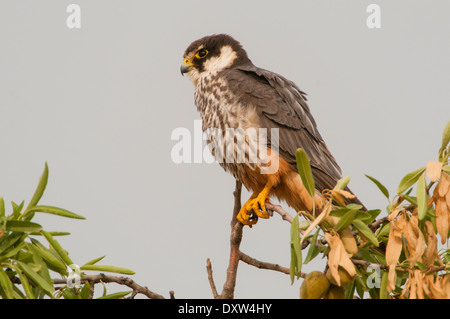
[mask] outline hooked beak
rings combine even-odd
[[[193,64],[192,63],[189,59],[184,59],[183,63],[180,68],[181,74],[183,75],[191,70]]]

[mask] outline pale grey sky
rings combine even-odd
[[[136,271],[135,281],[167,297],[170,289],[180,298],[212,298],[205,268],[207,258],[211,258],[217,287],[222,288],[228,262],[230,221],[233,199],[234,180],[216,164],[174,164],[171,159],[171,132],[178,127],[192,129],[199,116],[194,105],[192,84],[178,72],[184,50],[193,40],[214,33],[228,33],[241,42],[255,65],[277,72],[292,80],[308,94],[310,107],[323,137],[346,175],[351,176],[350,187],[369,208],[385,208],[387,200],[363,174],[377,177],[393,195],[402,176],[436,158],[442,131],[450,116],[449,2],[434,0],[432,7],[425,0],[369,1],[202,1],[85,1],[3,1],[0,6],[0,157],[0,194],[7,202],[29,200],[47,160],[50,168],[49,184],[41,203],[63,207],[86,217],[84,221],[42,216],[35,219],[49,230],[70,231],[72,236],[59,239],[78,264],[106,254],[103,263],[130,268]],[[242,251],[257,259],[289,266],[289,225],[276,216],[244,231]],[[235,296],[239,298],[297,298],[301,280],[291,286],[288,276],[247,266],[240,263]],[[71,2],[81,6],[81,29],[68,29],[66,8]],[[372,2],[381,6],[381,29],[368,29],[366,8]],[[313,262],[303,267],[304,272],[323,268],[323,262]],[[244,191],[243,202],[250,195]]]

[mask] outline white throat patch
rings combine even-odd
[[[232,47],[228,45],[221,48],[220,56],[214,57],[206,61],[204,65],[205,71],[206,72],[210,74],[215,74],[231,66],[236,58],[237,58],[237,54],[236,53],[232,48]]]

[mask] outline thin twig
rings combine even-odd
[[[377,267],[380,269],[387,269],[390,267],[385,265],[370,262],[362,260],[351,258],[352,263],[355,265],[364,266],[362,267],[366,268],[372,265]]]
[[[293,219],[294,218],[279,205],[275,205],[270,203],[266,203],[265,205],[267,210],[268,209],[277,212],[282,218],[282,219],[287,221],[290,223],[292,223]]]
[[[142,287],[131,279],[132,278],[106,275],[102,273],[95,275],[88,275],[84,274],[80,280],[80,282],[90,282],[91,287],[96,284],[101,282],[106,283],[116,283],[121,285],[125,285],[133,290],[132,296],[135,296],[138,292],[146,296],[151,299],[166,299],[161,295],[153,292],[146,287]],[[67,284],[67,279],[53,279],[54,284]]]
[[[213,295],[214,299],[218,299],[220,297],[217,291],[214,281],[213,277],[212,266],[209,258],[207,258],[207,263],[206,267],[208,275],[208,278]]]
[[[388,220],[387,217],[383,217],[385,218],[382,218],[373,222],[367,226],[373,231],[376,231],[380,226],[382,224]]]
[[[240,252],[240,260],[252,266],[256,267],[260,269],[271,270],[280,272],[286,274],[290,275],[290,269],[286,267],[284,267],[280,265],[266,262],[263,262],[249,256],[242,252]],[[302,272],[299,277],[305,278],[306,274]]]
[[[241,197],[242,187],[242,183],[236,180],[235,189],[233,193],[234,199],[234,204],[232,217],[230,225],[233,228],[236,223],[238,222],[236,218],[241,208]]]

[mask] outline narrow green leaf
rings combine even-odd
[[[339,179],[334,188],[336,190],[345,190],[346,187],[350,181],[350,177],[348,176],[347,176],[340,179]]]
[[[114,293],[97,298],[98,299],[119,299],[124,297],[131,293],[133,291],[126,291],[124,292],[120,292]]]
[[[290,262],[290,274],[291,286],[294,282],[295,276],[295,271],[297,263],[297,257],[294,248],[292,244],[290,244],[291,261]]]
[[[0,197],[0,217],[6,216],[5,215],[5,205],[3,197]]]
[[[81,299],[89,299],[90,293],[90,286],[89,282],[86,282],[83,286],[80,292],[80,295]]]
[[[13,299],[14,297],[13,289],[13,285],[7,274],[3,269],[4,268],[0,267],[0,285],[2,288],[2,289],[5,294],[7,299]]]
[[[7,231],[20,232],[37,232],[41,230],[42,226],[36,223],[31,222],[27,221],[13,220],[8,220],[6,223],[6,229]]]
[[[30,251],[41,256],[46,263],[49,268],[61,274],[62,275],[67,275],[67,270],[65,265],[55,256],[46,248],[42,246],[38,246],[34,244],[29,244],[28,242],[27,246]]]
[[[425,174],[423,174],[419,177],[417,185],[417,200],[418,216],[419,220],[423,220],[426,215],[427,209],[427,194],[426,187]]]
[[[69,300],[76,299],[80,299],[80,295],[75,293],[72,288],[67,288],[63,290],[62,295],[64,298],[65,299],[71,299]]]
[[[14,299],[27,299],[25,294],[15,285],[13,287],[13,295]]]
[[[365,221],[368,220],[372,218],[372,215],[366,211],[358,211],[358,213],[356,217],[355,218],[363,221],[367,224],[369,223]]]
[[[51,285],[35,271],[28,265],[22,262],[17,260],[17,264],[24,273],[30,279],[37,285],[47,294],[50,296],[54,291],[54,287]]]
[[[358,250],[358,258],[360,255],[360,258],[367,262],[376,263],[380,262],[373,256],[373,251],[363,247],[359,247]]]
[[[366,174],[364,175],[373,182],[379,189],[384,195],[388,200],[389,198],[389,193],[386,187],[382,184],[376,179]]]
[[[416,206],[417,206],[417,198],[413,196],[406,195],[402,195],[402,197],[412,204]]]
[[[314,234],[311,240],[308,250],[307,254],[303,263],[306,264],[314,258],[320,251],[320,249],[316,247],[317,240],[320,230],[319,228]]]
[[[364,297],[364,292],[369,290],[367,286],[367,275],[366,275],[363,273],[356,267],[356,277],[355,275],[356,290],[361,299],[365,298]]]
[[[377,247],[379,246],[378,240],[377,239],[373,232],[370,229],[365,223],[358,219],[354,219],[352,223],[359,232],[364,237],[374,245]]]
[[[52,214],[64,217],[72,218],[77,219],[85,219],[85,217],[79,215],[64,209],[56,207],[50,206],[46,206],[38,205],[40,206],[35,206],[28,209],[28,212],[40,212]]]
[[[351,209],[350,209],[346,207],[342,207],[331,211],[330,214],[330,216],[333,216],[341,218],[347,214]]]
[[[68,232],[62,232],[50,231],[47,233],[54,237],[57,236],[66,236],[72,234]],[[41,232],[31,232],[30,235],[39,236],[43,236]]]
[[[50,276],[49,269],[47,266],[46,262],[44,260],[40,255],[36,253],[32,253],[32,265],[36,267],[34,269],[48,284],[53,286],[53,281]]]
[[[107,290],[106,286],[104,282],[102,282],[103,287],[103,291],[102,295],[103,297],[107,295]]]
[[[423,173],[425,171],[425,167],[421,168],[409,173],[405,176],[403,178],[400,183],[398,187],[397,192],[399,194],[403,193],[405,191],[415,183]]]
[[[362,220],[365,224],[369,224],[372,223],[381,212],[381,210],[379,209],[372,209],[374,210],[369,210],[364,212],[360,211],[356,217],[358,219]]]
[[[73,264],[74,264],[66,252],[61,246],[58,241],[53,238],[49,233],[43,230],[41,232],[47,240],[49,243],[57,253],[62,260],[69,266]]]
[[[86,265],[93,265],[102,260],[103,258],[104,260],[105,254],[104,256],[97,258],[94,259],[84,264]]]
[[[0,246],[0,254],[2,254],[4,252],[19,241],[23,241],[28,235],[27,234],[15,233],[11,233],[8,237],[4,237],[2,238],[2,242]]]
[[[28,279],[20,268],[15,264],[14,263],[13,267],[19,276],[20,281],[22,286],[23,287],[27,298],[30,299],[35,299],[35,294],[34,296],[33,290],[30,284],[29,283]]]
[[[339,219],[338,223],[334,226],[334,230],[339,233],[340,232],[349,226],[353,221],[357,215],[358,211],[359,210],[351,210],[348,212],[343,216]]]
[[[85,270],[90,271],[88,270],[94,271],[98,271],[111,272],[124,274],[131,275],[135,274],[135,272],[131,270],[124,268],[112,266],[104,265],[86,265],[86,264],[82,266],[81,265],[80,270]]]
[[[4,258],[9,258],[13,257],[18,253],[21,251],[25,244],[24,242],[20,242],[17,246],[4,252],[1,257]]]
[[[386,265],[386,262],[384,253],[382,253],[376,250],[371,250],[372,255],[376,257],[378,259],[378,263],[383,264],[381,265]]]
[[[386,271],[381,271],[383,272],[381,280],[380,289],[380,299],[390,299],[389,296],[389,294],[387,290],[388,278],[388,272]]]
[[[353,210],[359,210],[363,208],[363,206],[359,204],[349,203],[351,204],[347,204],[346,207],[347,208]]]
[[[299,223],[298,219],[298,215],[296,215],[293,220],[291,224],[291,246],[295,255],[295,260],[294,269],[297,273],[297,280],[300,276],[300,274],[302,266],[302,253],[300,243]],[[291,262],[292,264],[292,259]]]
[[[446,149],[446,148],[450,142],[450,120],[446,125],[443,132],[442,139],[441,147],[439,152],[441,156],[443,150]]]
[[[312,198],[313,196],[314,198],[315,188],[315,183],[313,177],[309,160],[304,150],[299,148],[296,152],[296,156],[297,168],[300,175],[303,183],[306,189]]]
[[[47,162],[45,162],[45,166],[44,171],[40,178],[38,185],[32,198],[29,203],[25,212],[25,214],[27,213],[30,208],[36,206],[41,198],[45,190],[47,184],[49,171]]]
[[[14,259],[16,259],[22,261],[26,263],[32,263],[33,261],[33,254],[30,252],[22,250],[16,255]]]
[[[13,214],[8,217],[9,220],[15,220],[19,218],[21,210],[22,210],[24,203],[24,201],[22,201],[19,205],[13,201],[11,202],[13,210]]]
[[[442,170],[448,174],[450,174],[450,165],[446,165],[442,167]]]
[[[3,232],[6,230],[6,222],[7,220],[6,216],[0,216],[0,232],[4,231]]]
[[[353,299],[356,286],[356,284],[354,280],[350,285],[348,285],[344,288],[345,290],[345,299]]]

